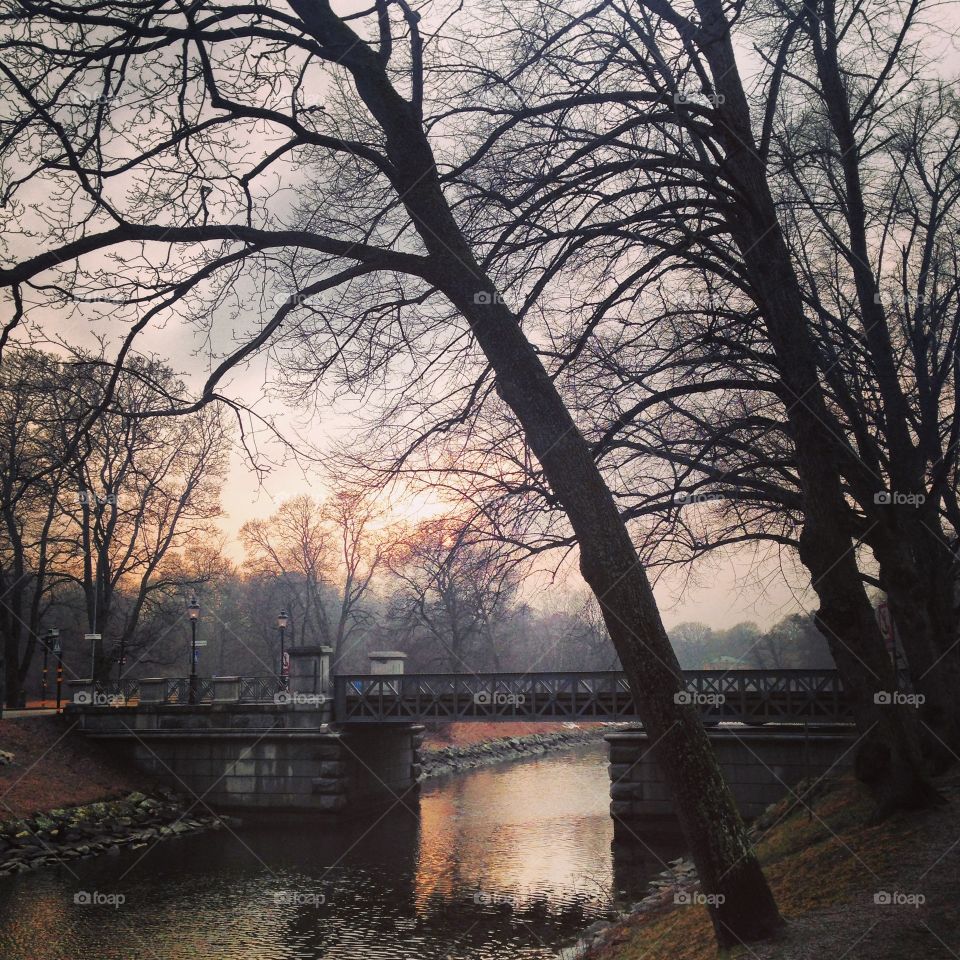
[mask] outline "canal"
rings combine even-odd
[[[0,956],[5,960],[318,960],[502,960],[552,958],[584,928],[642,893],[646,880],[683,851],[678,837],[644,837],[626,863],[612,855],[605,745],[598,743],[535,759],[490,767],[424,784],[419,803],[399,804],[384,814],[336,826],[309,823],[248,823],[231,833],[209,833],[0,880]]]

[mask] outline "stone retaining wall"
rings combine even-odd
[[[197,705],[152,703],[135,707],[72,705],[67,709],[85,735],[110,743],[111,749],[148,774],[202,796],[214,810],[247,814],[256,811],[358,815],[390,804],[399,796],[415,793],[419,768],[417,757],[423,727],[410,723],[375,726],[358,725],[340,729],[323,722],[323,704],[290,702],[271,704],[214,703]]]

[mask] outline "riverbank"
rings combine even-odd
[[[75,731],[76,723],[56,715],[13,718],[4,717],[0,722],[0,750],[12,755],[11,762],[0,765],[0,820],[29,817],[53,809],[119,799],[135,791],[151,794],[161,784],[145,774],[118,761],[103,744],[84,738]]]
[[[781,940],[731,951],[729,957],[756,960],[821,960],[825,956],[855,960],[898,960],[919,955],[926,960],[949,960],[960,955],[960,773],[938,782],[949,803],[941,808],[870,825],[871,803],[861,787],[850,779],[821,783],[803,806],[792,796],[773,806],[753,827],[757,851],[788,927]],[[591,934],[592,946],[575,952],[593,960],[708,960],[717,956],[711,925],[690,864],[677,860],[654,881],[646,898],[627,919]]]
[[[118,800],[54,809],[29,817],[3,821],[0,825],[0,877],[98,855],[117,853],[124,848],[139,849],[161,840],[177,838],[207,830],[220,830],[228,820],[201,810],[193,814],[173,791],[149,797],[136,791]]]
[[[38,867],[138,847],[208,829],[218,829],[231,822],[118,759],[103,745],[76,734],[72,723],[62,716],[31,717],[0,720],[0,877]],[[422,779],[463,772],[480,766],[537,756],[600,738],[607,728],[600,724],[450,724],[428,732],[422,753]],[[490,736],[494,732],[514,735]]]
[[[139,771],[117,760],[104,745],[82,738],[65,718],[56,716],[3,718],[0,728],[0,877],[46,866],[116,852],[125,847],[136,849],[161,840],[223,827],[228,822]]]

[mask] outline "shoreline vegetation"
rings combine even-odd
[[[612,727],[602,724],[536,724],[534,733],[513,732],[518,728],[522,729],[523,723],[509,724],[477,724],[477,732],[461,730],[472,724],[454,724],[453,739],[468,741],[448,743],[445,739],[427,736],[421,756],[421,781],[441,776],[461,773],[482,766],[539,756],[550,752],[600,740]],[[500,726],[508,728],[509,736],[493,736],[490,732]]]

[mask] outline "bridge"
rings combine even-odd
[[[625,673],[607,672],[456,673],[334,675],[322,690],[320,683],[288,690],[287,684],[274,677],[200,679],[196,685],[194,703],[295,704],[300,697],[322,709],[335,724],[404,724],[424,722],[543,722],[547,721],[638,722],[639,716]],[[757,726],[772,723],[839,724],[852,722],[852,713],[837,672],[829,670],[684,671],[684,689],[678,698],[696,708],[707,726],[729,721]],[[143,681],[132,680],[99,688],[87,702],[113,706],[160,703],[172,706],[189,704],[190,678],[169,678]]]
[[[73,681],[74,695],[67,709],[88,736],[109,741],[149,772],[179,781],[220,809],[345,813],[374,807],[417,792],[424,722],[606,722],[614,724],[606,738],[610,746],[611,812],[619,821],[668,815],[671,802],[657,770],[656,752],[672,744],[648,745],[625,674],[614,672],[560,672],[467,674],[408,674],[403,672],[405,655],[395,652],[372,653],[370,673],[332,675],[330,647],[310,647],[292,649],[289,681],[271,677],[215,677],[198,680],[191,691],[189,678],[148,678],[102,689],[89,680]],[[783,670],[685,671],[678,699],[698,709],[741,810],[752,817],[796,782],[845,760],[854,737],[851,709],[836,671]]]

